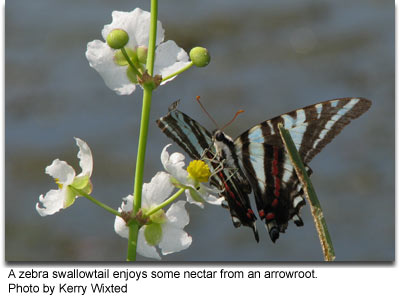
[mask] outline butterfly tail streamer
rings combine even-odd
[[[322,208],[316,194],[312,184],[305,167],[297,150],[289,131],[286,130],[280,122],[278,126],[280,134],[286,150],[289,155],[291,161],[298,177],[303,187],[303,189],[308,200],[309,201],[311,213],[313,217],[317,232],[319,237],[323,252],[325,261],[333,261],[335,258],[335,254],[333,246],[331,239],[323,213]]]

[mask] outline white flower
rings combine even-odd
[[[88,43],[87,47],[86,56],[91,67],[98,71],[104,80],[106,85],[120,95],[129,95],[136,89],[136,82],[131,74],[128,79],[127,73],[128,67],[126,64],[116,63],[118,51],[110,48],[107,43],[99,40],[95,40]],[[127,32],[129,36],[129,40],[125,48],[132,53],[140,46],[148,46],[150,20],[150,13],[137,8],[130,12],[113,11],[112,16],[112,23],[103,27],[102,34],[104,41],[113,29],[121,29]],[[157,32],[155,57],[154,68],[154,75],[158,74],[165,77],[178,71],[189,63],[189,59],[187,54],[184,50],[177,46],[175,42],[171,40],[161,43],[164,39],[164,30],[159,20],[157,23]],[[165,83],[173,78],[163,82]]]
[[[75,193],[69,188],[69,185],[73,185],[74,187],[83,191],[88,194],[92,191],[92,186],[90,181],[90,177],[92,173],[93,163],[91,151],[86,142],[78,138],[75,138],[77,146],[79,147],[78,157],[80,160],[79,164],[82,170],[80,174],[76,176],[75,170],[68,164],[64,161],[57,159],[54,160],[51,165],[46,167],[45,172],[49,175],[53,177],[60,189],[54,190],[54,189],[47,192],[45,196],[40,195],[39,200],[41,202],[36,204],[36,209],[41,216],[51,215],[59,211],[72,205],[77,197]]]
[[[203,183],[204,179],[200,182],[192,177],[183,167],[185,166],[184,160],[185,158],[183,154],[176,152],[170,155],[167,151],[167,149],[171,144],[165,146],[161,154],[161,161],[165,169],[178,183],[177,185],[185,187],[190,187],[190,190],[185,190],[188,202],[193,203],[203,208],[203,203],[198,200],[203,200],[211,204],[217,205],[221,205],[223,198],[218,198],[214,196],[219,192],[207,186]],[[195,199],[192,197],[195,196]]]
[[[162,209],[150,216],[151,224],[142,226],[139,231],[137,250],[138,253],[143,256],[157,259],[161,259],[155,245],[158,245],[163,255],[165,255],[183,250],[190,246],[192,239],[183,229],[189,222],[189,217],[185,209],[185,201],[178,201],[170,206],[166,214]],[[158,172],[152,179],[150,183],[143,184],[142,199],[142,205],[141,209],[145,213],[161,203],[169,197],[174,188],[170,181],[170,176],[164,172]],[[116,217],[114,226],[116,233],[125,238],[129,238],[129,229],[126,225],[125,221],[120,217]],[[124,200],[119,211],[130,212],[133,208],[133,196],[129,195],[122,200]],[[150,237],[155,233],[156,238]],[[152,241],[149,244],[148,240]]]

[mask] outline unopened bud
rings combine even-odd
[[[113,29],[108,35],[106,39],[107,43],[111,48],[116,49],[120,49],[124,47],[128,42],[129,41],[129,37],[127,33],[124,30],[120,29]]]
[[[207,49],[202,47],[195,47],[193,48],[192,48],[189,54],[191,60],[194,64],[195,66],[200,67],[204,67],[208,65],[210,61],[210,56]]]

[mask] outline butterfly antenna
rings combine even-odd
[[[196,96],[196,99],[202,109],[205,113],[211,120],[215,125],[217,128],[218,130],[219,128],[217,122],[215,121],[211,115],[210,115],[202,104],[200,100],[200,96]]]
[[[234,122],[234,121],[237,117],[238,115],[244,112],[244,110],[241,110],[237,111],[233,118],[219,130],[223,131],[221,130],[223,130],[233,122]]]

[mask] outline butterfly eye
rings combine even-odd
[[[218,141],[223,141],[224,137],[225,138],[223,133],[221,132],[217,132],[215,136],[215,139]]]

